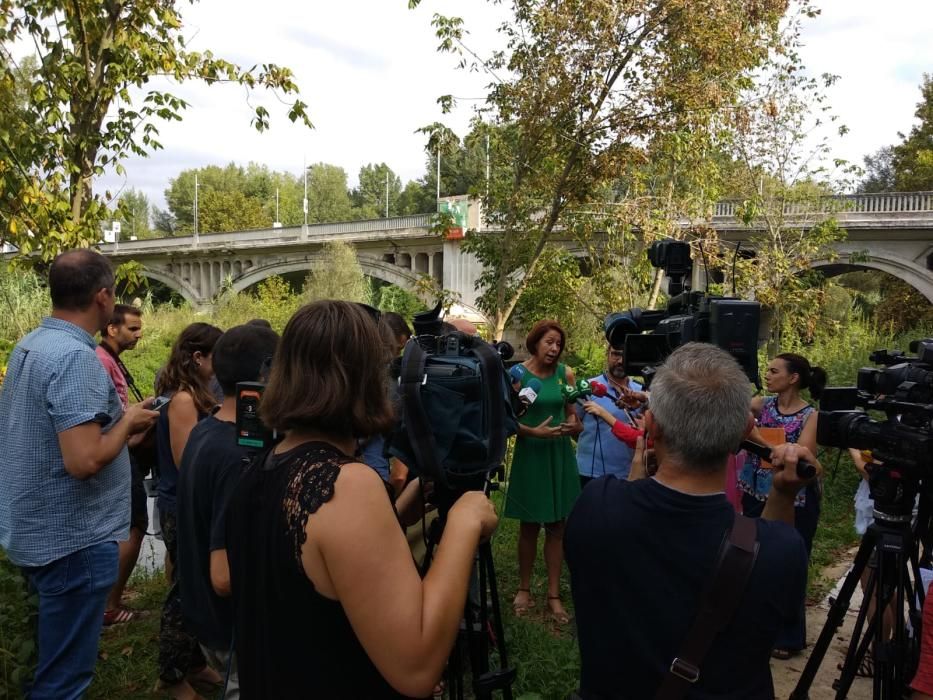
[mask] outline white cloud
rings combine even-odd
[[[230,85],[209,87],[193,84],[171,87],[192,104],[181,123],[161,124],[161,141],[166,148],[147,159],[128,160],[126,186],[142,189],[156,205],[164,206],[162,193],[171,178],[183,169],[211,164],[261,162],[275,169],[300,173],[304,156],[309,163],[323,161],[343,166],[353,183],[361,164],[385,161],[406,180],[421,176],[425,168],[424,136],[414,133],[419,126],[441,119],[464,134],[475,102],[463,101],[453,115],[443,116],[435,100],[446,93],[469,98],[481,97],[492,78],[484,73],[457,71],[455,57],[438,54],[431,19],[434,12],[463,16],[470,34],[466,42],[482,56],[500,44],[495,29],[506,17],[505,8],[474,0],[471,4],[449,0],[426,0],[415,10],[408,10],[406,0],[346,0],[336,3],[269,0],[259,3],[242,0],[204,0],[192,6],[183,5],[186,33],[192,47],[246,64],[273,62],[292,67],[316,129],[310,130],[287,123],[286,108],[269,95],[254,93],[248,100],[242,88]],[[923,70],[933,71],[928,29],[933,25],[933,4],[927,0],[890,0],[882,5],[873,0],[825,0],[822,15],[806,26],[803,56],[811,74],[836,73],[842,78],[830,93],[835,109],[852,133],[833,144],[836,155],[860,163],[862,156],[896,140],[897,132],[909,130]],[[264,104],[272,114],[272,130],[261,135],[249,126],[251,105]],[[113,191],[123,186],[123,179],[110,177],[103,183]]]

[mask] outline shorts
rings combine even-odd
[[[131,456],[131,518],[130,527],[136,529],[145,534],[148,529],[149,522],[147,496],[143,483],[144,480],[143,475],[136,464],[136,460]]]

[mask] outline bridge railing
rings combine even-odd
[[[833,196],[814,201],[790,201],[783,203],[783,215],[801,215],[805,214],[835,212],[844,214],[851,213],[893,213],[933,211],[933,192],[892,192]],[[742,202],[734,200],[724,200],[714,204],[714,218],[734,218]]]
[[[410,229],[431,228],[434,217],[433,213],[409,216],[315,224],[307,226],[307,237],[310,241],[317,237],[336,234],[368,233],[369,234]],[[303,236],[304,227],[300,226],[216,233],[202,233],[199,237],[199,246],[208,247],[218,243],[222,245],[239,242],[278,239],[296,240]],[[195,238],[191,235],[171,237],[146,239],[130,242],[121,242],[120,247],[127,247],[137,253],[147,250],[163,248],[168,241],[174,247],[195,247]],[[105,252],[115,252],[113,243],[102,247]]]

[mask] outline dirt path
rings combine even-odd
[[[774,682],[776,698],[780,700],[786,700],[794,689],[805,666],[810,652],[824,625],[829,607],[825,599],[822,603],[807,607],[807,640],[810,645],[801,655],[786,661],[772,659],[771,665]],[[836,697],[832,685],[839,675],[837,665],[842,663],[851,635],[860,601],[858,591],[852,601],[844,622],[830,645],[809,692],[809,699],[820,700]],[[856,678],[847,697],[853,700],[870,700],[872,696],[872,679]],[[846,574],[854,553],[854,549],[841,563],[827,569],[823,574],[831,580],[836,581]]]

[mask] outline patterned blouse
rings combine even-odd
[[[784,429],[787,443],[797,443],[808,418],[816,409],[809,405],[791,414],[783,414],[779,412],[776,395],[765,399],[757,422],[760,427],[780,427]],[[766,500],[771,488],[773,471],[761,468],[760,458],[747,452],[745,462],[738,476],[738,486],[741,491],[761,501]],[[795,499],[795,507],[804,507],[806,488],[802,488]]]

